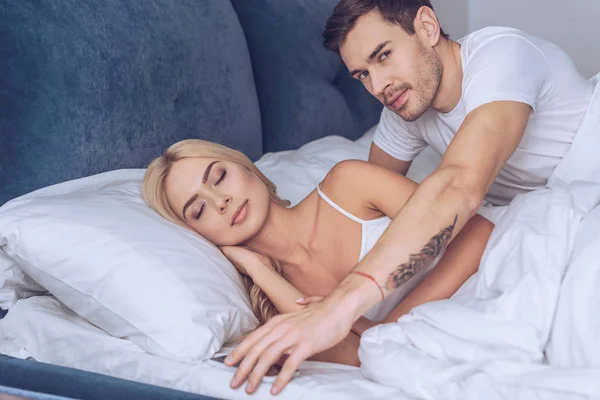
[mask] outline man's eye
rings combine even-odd
[[[222,182],[226,175],[227,171],[225,169],[219,178],[215,183],[215,186],[219,184],[221,182]]]
[[[205,204],[206,203],[203,203],[195,217],[195,218],[197,221],[200,217],[203,211]]]
[[[357,76],[359,80],[363,80],[364,79],[368,76],[368,73],[369,72],[365,71],[361,73]]]
[[[390,51],[385,51],[387,52],[382,53],[379,58],[380,63],[381,62],[385,60],[390,54]]]

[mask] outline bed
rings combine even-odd
[[[338,160],[365,159],[381,106],[350,78],[338,58],[321,48],[319,33],[336,0],[129,1],[9,0],[0,4],[2,103],[0,107],[0,263],[0,393],[28,398],[137,399],[247,398],[245,392],[227,387],[234,371],[217,360],[255,323],[237,273],[216,251],[200,239],[155,217],[140,201],[139,184],[145,165],[168,145],[185,138],[200,138],[225,144],[247,153],[293,204],[301,200]],[[479,210],[497,224],[478,271],[452,299],[422,305],[398,321],[366,331],[360,343],[361,368],[307,361],[279,398],[427,399],[590,399],[600,395],[599,296],[600,266],[596,253],[599,242],[600,167],[595,152],[600,145],[600,87],[599,83],[577,140],[544,189],[517,197],[509,206]],[[410,177],[420,182],[437,165],[440,157],[428,147],[411,166]],[[269,377],[252,398],[268,397]],[[190,264],[201,264],[210,274],[200,275]]]

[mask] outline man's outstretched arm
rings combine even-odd
[[[400,286],[421,270],[429,266],[475,213],[485,194],[523,136],[531,109],[529,105],[517,102],[494,102],[480,106],[469,114],[447,150],[438,169],[424,180],[393,220],[376,245],[354,269],[373,277],[378,284],[358,274],[351,274],[341,282],[337,289],[323,301],[298,312],[279,316],[249,335],[231,354],[225,362],[230,365],[241,363],[231,383],[232,387],[238,387],[248,378],[247,392],[253,392],[270,366],[284,354],[289,356],[273,386],[272,394],[279,393],[291,378],[300,363],[312,355],[333,346],[344,338],[355,320],[377,302]],[[378,198],[373,198],[373,205],[377,207]]]

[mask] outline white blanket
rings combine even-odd
[[[568,154],[554,172],[546,189],[519,196],[502,211],[482,260],[480,271],[470,279],[452,299],[421,305],[395,323],[372,328],[363,335],[359,352],[363,374],[374,381],[400,389],[409,396],[426,399],[583,399],[600,397],[600,206],[600,82],[584,121]]]

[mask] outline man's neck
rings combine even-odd
[[[462,95],[462,88],[463,74],[461,54],[461,48],[460,44],[449,39],[442,39],[435,49],[437,51],[443,66],[443,72],[439,88],[435,99],[432,106],[437,112],[447,113],[453,110],[457,105]]]

